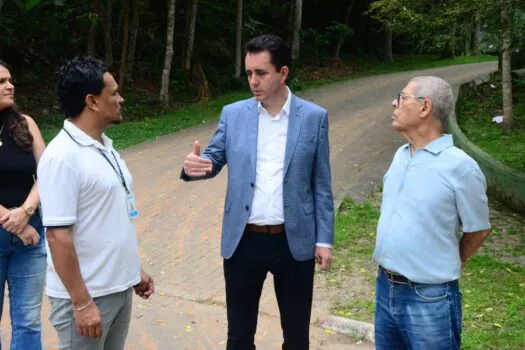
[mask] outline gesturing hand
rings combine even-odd
[[[187,176],[194,177],[200,177],[204,176],[212,171],[212,162],[208,159],[204,159],[200,157],[200,145],[199,141],[194,141],[194,147],[193,151],[188,154],[185,159],[184,164],[184,172]]]

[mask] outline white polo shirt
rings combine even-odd
[[[103,145],[66,120],[63,128],[47,147],[38,165],[38,183],[42,205],[43,223],[45,227],[72,226],[72,237],[79,261],[81,273],[87,288],[93,298],[123,291],[140,282],[140,262],[135,227],[128,215],[126,191],[118,174],[120,167],[128,189],[132,190],[132,177],[120,155],[114,150],[110,139],[103,134]],[[51,254],[48,246],[48,262],[46,294],[56,298],[70,298],[53,265]],[[101,153],[106,154],[107,160]],[[109,165],[108,159],[114,166]]]

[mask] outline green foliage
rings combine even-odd
[[[412,48],[416,48],[424,52],[439,52],[443,50],[455,50],[459,52],[463,50],[465,43],[470,41],[474,18],[479,20],[483,23],[482,30],[484,39],[482,46],[486,52],[497,52],[501,46],[501,38],[500,0],[445,0],[437,2],[432,0],[377,0],[372,2],[369,9],[366,13],[384,25],[389,27],[398,35],[407,40]],[[513,47],[523,47],[525,35],[525,6],[523,1],[509,0],[511,4],[511,17],[513,41]]]
[[[492,77],[491,81],[471,90],[459,100],[458,123],[468,139],[506,165],[519,171],[525,173],[525,79],[515,79],[513,84],[514,116],[514,125],[512,133],[508,134],[504,133],[500,125],[493,124],[491,121],[493,116],[502,115],[501,78],[497,75]]]

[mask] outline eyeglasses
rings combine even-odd
[[[416,99],[421,100],[426,98],[426,97],[409,94],[398,93],[397,96],[397,105],[399,106],[402,100],[401,97],[403,97],[403,101],[406,97],[414,97]]]

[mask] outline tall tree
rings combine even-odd
[[[191,0],[190,5],[190,11],[188,24],[188,28],[187,45],[184,65],[184,69],[188,72],[190,72],[192,60],[194,44],[195,34],[195,30],[197,14],[198,4],[198,0]]]
[[[302,8],[303,0],[295,0],[294,11],[294,21],[292,45],[292,58],[294,61],[299,57],[300,49],[300,32],[302,21]]]
[[[340,52],[343,45],[347,36],[345,33],[341,33],[337,44],[335,50],[334,55],[334,59],[339,60],[340,58]],[[349,0],[348,3],[345,13],[344,19],[344,23],[347,27],[348,26],[351,13],[352,10],[355,2],[355,0]]]
[[[125,80],[126,76],[126,63],[128,56],[129,37],[130,27],[130,0],[123,0],[123,21],[122,30],[123,34],[122,41],[122,48],[120,60],[119,81],[119,87],[121,91],[124,91]]]
[[[241,74],[242,46],[242,36],[243,14],[243,0],[237,0],[236,28],[236,36],[235,59],[235,72],[234,76],[239,79]]]
[[[392,28],[388,23],[385,27],[384,36],[384,60],[387,62],[393,62],[392,42],[392,38],[393,34]]]
[[[160,100],[166,107],[169,103],[169,85],[173,52],[174,33],[175,25],[175,20],[176,0],[169,0],[168,3],[167,26],[166,44],[165,53],[164,64],[161,81]]]
[[[142,6],[142,0],[132,0],[132,12],[133,12],[131,24],[131,32],[129,46],[127,61],[126,79],[128,82],[132,81],[133,70],[135,54],[137,40],[140,23],[140,14]]]
[[[112,4],[113,0],[106,0],[104,15],[104,33],[105,55],[105,62],[108,68],[111,69],[113,65],[113,59],[112,36]]]
[[[472,27],[472,36],[471,43],[472,47],[471,50],[473,55],[480,55],[481,53],[480,49],[481,33],[481,22],[479,16],[475,16],[474,19],[474,23]]]
[[[87,54],[90,56],[96,56],[96,41],[98,25],[100,21],[101,5],[101,0],[92,0],[92,11],[90,14],[90,27],[88,35],[88,41]]]
[[[509,0],[501,0],[501,10],[502,38],[502,80],[503,108],[503,126],[506,131],[510,131],[513,124],[513,111],[512,88],[511,63],[511,54],[510,50],[511,40],[511,30],[510,19]]]

